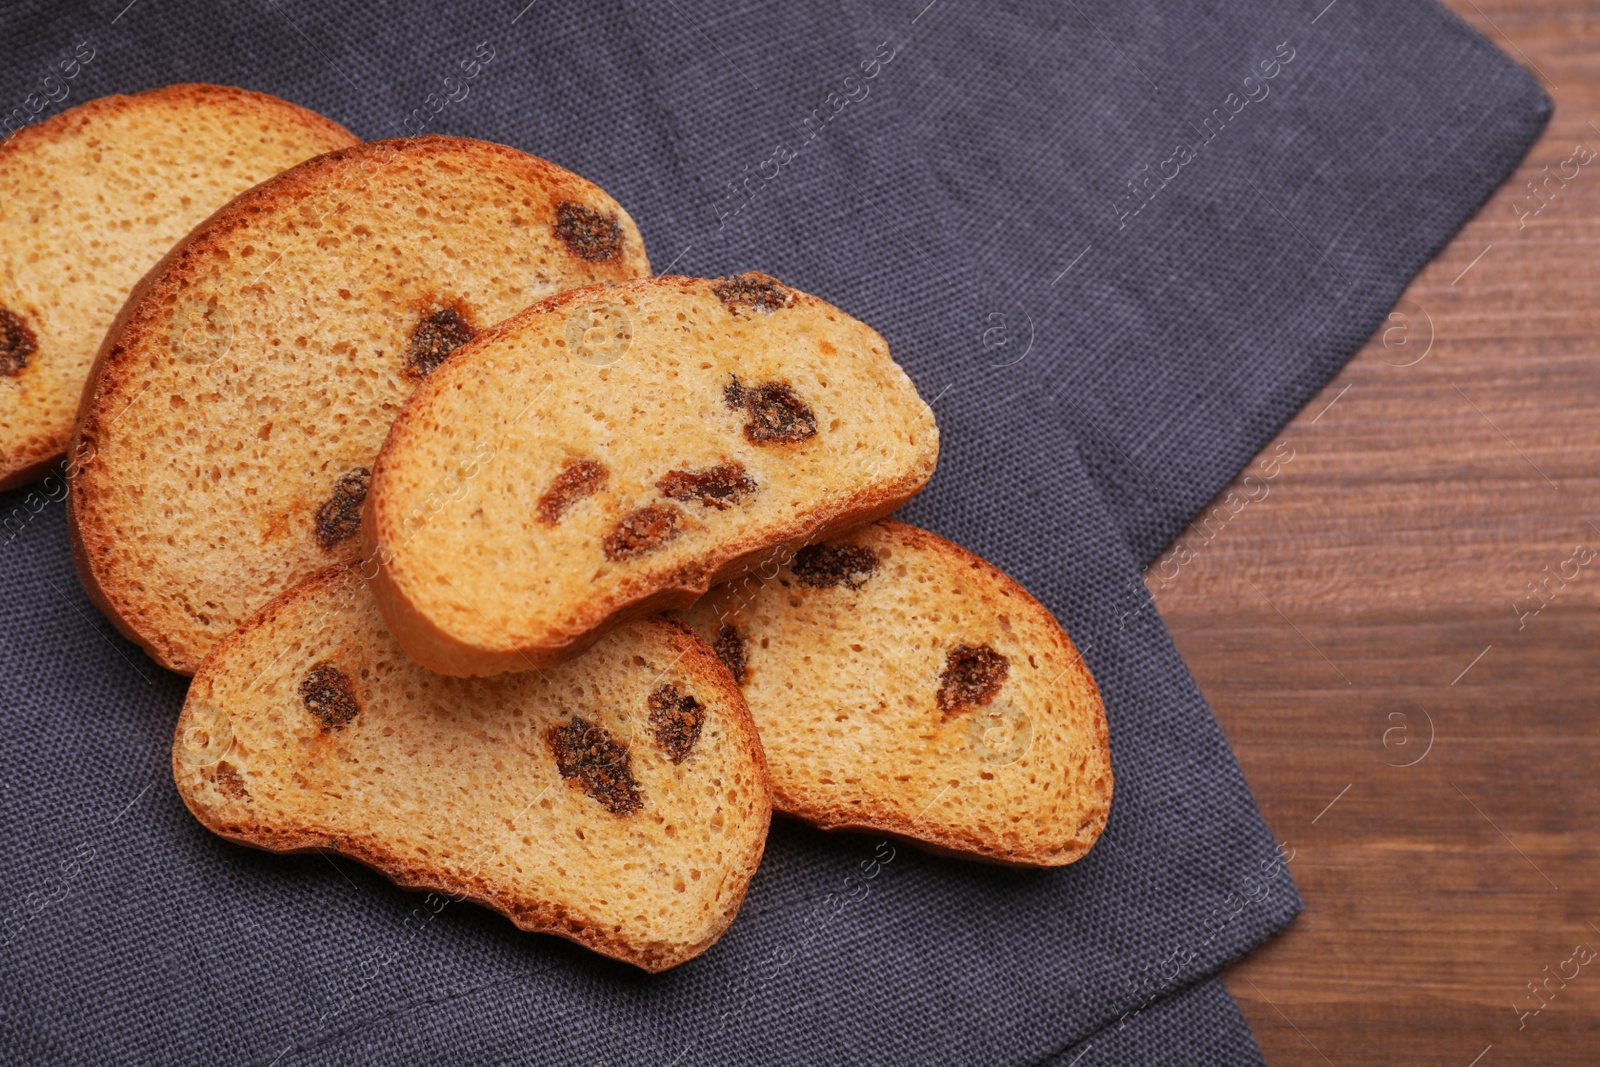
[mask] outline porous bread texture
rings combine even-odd
[[[484,675],[552,664],[574,655],[621,619],[693,603],[708,587],[808,542],[887,515],[927,483],[937,460],[938,434],[932,414],[877,332],[823,301],[755,273],[719,281],[665,277],[561,294],[478,338],[416,392],[393,426],[377,462],[362,528],[365,552],[377,564],[374,591],[392,632],[414,659],[443,674]]]
[[[718,587],[683,616],[736,669],[767,754],[776,808],[825,829],[867,831],[900,837],[941,853],[1018,866],[1060,866],[1082,858],[1096,841],[1109,816],[1113,784],[1106,719],[1097,686],[1077,650],[1050,613],[1005,573],[945,539],[908,525],[888,520],[803,552],[788,564]],[[968,666],[966,690],[950,674],[952,660]],[[1004,658],[1004,671],[981,649]]]
[[[373,459],[394,416],[413,389],[465,337],[565,287],[648,274],[643,242],[628,215],[597,186],[542,160],[487,142],[431,136],[366,144],[315,158],[241,195],[183,241],[142,282],[110,330],[85,394],[72,449],[82,462],[68,494],[73,542],[84,584],[113,621],[164,666],[188,674],[229,630],[298,579],[357,553],[360,509]]]
[[[242,191],[313,156],[359,143],[355,137],[333,121],[274,97],[235,88],[201,84],[180,84],[126,96],[109,96],[84,103],[20,131],[0,144],[0,310],[15,316],[26,335],[0,329],[0,490],[23,484],[40,475],[67,449],[75,412],[91,364],[104,335],[136,282],[187,232]]]
[[[195,676],[175,733],[172,765],[180,795],[201,824],[225,838],[278,852],[331,849],[368,864],[402,885],[487,904],[526,930],[553,933],[653,972],[672,967],[706,950],[733,920],[762,854],[770,817],[769,785],[759,743],[740,693],[709,648],[678,622],[658,617],[619,628],[578,661],[552,670],[488,680],[444,678],[415,665],[387,634],[354,562],[311,577],[277,599],[217,647]],[[626,751],[638,806],[617,814],[587,792],[580,777],[562,778],[550,732],[581,717]],[[680,762],[655,734],[650,699],[665,685],[700,704],[701,726]]]

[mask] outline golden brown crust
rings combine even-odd
[[[486,649],[462,640],[439,626],[418,607],[395,572],[397,562],[388,548],[400,523],[399,505],[382,491],[383,471],[394,462],[393,453],[414,437],[425,437],[427,399],[472,378],[471,352],[504,337],[515,336],[536,318],[579,304],[597,294],[634,286],[675,287],[684,294],[701,294],[711,281],[669,274],[618,285],[596,285],[567,290],[530,307],[486,331],[460,349],[461,358],[424,382],[396,417],[374,467],[373,490],[366,501],[362,525],[362,557],[368,561],[365,572],[389,629],[413,658],[435,672],[458,676],[485,676],[552,666],[581,653],[617,624],[651,614],[690,607],[713,586],[770,563],[780,563],[806,544],[846,533],[887,516],[919,493],[933,471],[913,471],[900,481],[880,483],[873,491],[857,491],[840,503],[799,512],[790,523],[761,538],[728,540],[710,565],[680,572],[681,581],[620,597],[602,606],[597,601],[587,605],[593,617],[586,630],[556,644],[526,644],[511,650]],[[838,312],[830,303],[793,289],[791,306]]]
[[[40,122],[21,128],[0,143],[0,162],[10,153],[28,150],[33,144],[71,135],[102,115],[139,109],[152,102],[167,102],[197,106],[218,106],[225,102],[249,110],[266,110],[298,119],[308,131],[350,144],[358,144],[360,140],[341,125],[316,112],[277,97],[236,87],[204,83],[177,83],[133,94],[113,94],[86,101]]]
[[[89,375],[79,406],[68,454],[88,457],[75,473],[69,494],[69,526],[73,553],[82,582],[94,602],[120,630],[169,670],[193,674],[198,660],[184,634],[169,633],[147,610],[158,595],[142,588],[144,575],[117,577],[112,564],[116,548],[110,522],[87,503],[97,496],[97,479],[108,476],[93,460],[101,433],[139,397],[136,384],[147,341],[158,341],[164,326],[165,302],[192,283],[232,232],[262,216],[290,209],[304,196],[352,182],[357,193],[363,168],[385,167],[392,158],[417,156],[443,145],[467,163],[490,172],[509,173],[560,193],[597,191],[590,183],[548,162],[499,144],[430,134],[419,137],[357,144],[307,160],[247,191],[211,215],[165,255],[136,286],[105,337]],[[617,270],[649,269],[636,227],[619,206],[618,215],[630,238]]]
[[[501,891],[481,878],[463,880],[448,872],[411,863],[378,837],[310,833],[221,819],[197,797],[199,774],[182,760],[184,734],[190,722],[191,704],[187,702],[174,732],[171,765],[179,793],[193,816],[210,831],[236,843],[284,854],[330,850],[360,862],[405,888],[443,894],[454,900],[469,900],[502,913],[523,931],[558,935],[607,956],[657,973],[701,954],[714,943],[736,916],[762,855],[771,813],[770,801],[763,806],[760,832],[749,834],[750,848],[728,871],[740,886],[717,924],[702,940],[663,952],[630,942],[625,935],[573,917],[557,902],[521,897]],[[755,770],[759,796],[770,799],[770,780],[763,750],[742,693],[713,651],[678,619],[662,616],[656,622],[670,633],[681,669],[713,688],[732,714],[726,718],[737,731],[740,752]],[[197,671],[190,692],[209,695],[214,675],[223,670],[235,648],[247,645],[258,631],[281,625],[302,601],[316,599],[326,588],[348,582],[359,573],[359,562],[350,561],[327,568],[274,599],[220,643]]]
[[[921,487],[920,483],[903,491],[866,501],[860,493],[847,508],[830,511],[828,519],[819,519],[811,512],[783,530],[773,541],[733,542],[730,551],[737,553],[712,572],[702,572],[697,580],[661,588],[619,605],[587,632],[564,644],[543,646],[527,645],[508,651],[482,649],[462,641],[433,623],[390,578],[391,565],[381,564],[374,521],[364,517],[362,527],[364,571],[391,632],[414,659],[436,673],[457,676],[487,676],[553,666],[581,654],[613,628],[634,619],[690,607],[718,583],[734,579],[761,565],[781,562],[808,543],[844,534],[883,518],[911,499]],[[370,496],[366,508],[377,507]]]
[[[134,288],[105,335],[85,384],[66,455],[75,459],[68,473],[67,516],[69,547],[82,587],[90,600],[124,637],[139,645],[156,662],[164,668],[187,674],[193,673],[153,630],[148,632],[123,615],[118,599],[107,595],[98,580],[94,563],[110,547],[91,525],[80,521],[81,499],[91,490],[93,462],[96,450],[95,421],[89,420],[105,367],[114,351],[121,352],[120,338],[174,258],[207,224],[202,223],[152,267]]]
[[[26,485],[43,478],[59,465],[65,454],[64,448],[52,451],[47,455],[30,461],[22,458],[14,458],[7,473],[0,474],[0,493]],[[41,450],[34,450],[33,454],[38,456]]]
[[[146,110],[155,104],[270,114],[276,121],[300,124],[308,139],[326,141],[329,149],[358,144],[360,140],[336,122],[305,108],[269,95],[233,87],[198,83],[181,83],[127,95],[113,95],[93,99],[17,131],[0,142],[0,169],[17,158],[41,147],[79,134],[92,124],[108,116]],[[44,475],[67,453],[67,439],[45,436],[26,441],[8,442],[0,458],[0,491],[24,485]]]

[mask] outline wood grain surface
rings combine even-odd
[[[1262,454],[1277,475],[1252,487],[1250,504],[1183,535],[1193,559],[1146,575],[1158,605],[1235,748],[1270,826],[1289,847],[1306,910],[1290,929],[1225,973],[1272,1067],[1295,1065],[1600,1065],[1600,725],[1600,157],[1534,201],[1525,182],[1560,172],[1578,144],[1600,154],[1600,4],[1575,0],[1448,0],[1452,8],[1539,77],[1557,104],[1552,123],[1519,172],[1414,283],[1389,324]]]

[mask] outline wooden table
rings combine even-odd
[[[1307,908],[1291,928],[1225,973],[1270,1065],[1600,1065],[1600,474],[1600,157],[1523,224],[1514,205],[1531,203],[1524,181],[1554,173],[1579,142],[1600,155],[1600,4],[1578,0],[1449,0],[1457,12],[1539,76],[1557,104],[1550,128],[1519,172],[1412,285],[1395,318],[1262,454],[1293,454],[1263,497],[1219,524],[1185,533],[1196,557],[1168,583],[1146,574],[1158,605],[1235,748],[1270,826],[1296,852],[1292,865]]]

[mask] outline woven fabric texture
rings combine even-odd
[[[710,953],[665,975],[647,976],[464,904],[433,916],[379,876],[335,856],[273,856],[216,840],[187,814],[172,785],[167,752],[185,687],[116,635],[78,589],[53,483],[0,497],[0,591],[10,615],[0,650],[0,807],[12,894],[0,919],[0,1058],[15,1062],[318,1063],[1259,1063],[1247,1029],[1213,973],[1285,925],[1300,909],[1287,856],[1263,823],[1228,746],[1151,605],[1139,572],[1370,334],[1411,276],[1510,171],[1543,126],[1550,104],[1529,76],[1430,0],[1030,2],[759,5],[670,0],[396,2],[14,0],[0,16],[9,63],[0,73],[0,102],[18,123],[99,95],[188,80],[241,84],[318,109],[367,139],[434,131],[492,139],[550,158],[602,184],[640,223],[657,271],[713,276],[757,267],[834,302],[882,331],[941,421],[943,452],[933,484],[902,513],[1010,571],[1055,613],[1082,648],[1107,700],[1117,787],[1110,827],[1088,858],[1059,872],[1006,871],[895,850],[889,863],[872,837],[824,835],[779,819],[739,920]]]

